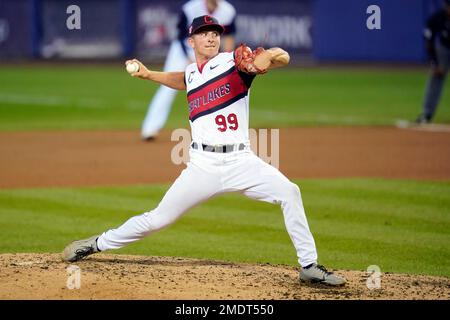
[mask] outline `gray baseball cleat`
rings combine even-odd
[[[325,267],[314,263],[306,267],[301,268],[299,278],[300,281],[308,282],[313,283],[319,283],[326,284],[332,286],[340,286],[346,283],[345,279],[336,275],[331,272],[328,272]]]
[[[415,123],[419,125],[423,124],[427,124],[431,123],[431,117],[429,116],[427,116],[423,114],[421,114],[415,121]]]
[[[97,235],[86,239],[75,241],[66,246],[62,254],[62,261],[73,262],[78,261],[94,253],[100,252],[97,246],[97,240],[100,235]]]

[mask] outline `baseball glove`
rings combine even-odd
[[[234,50],[234,57],[236,68],[240,71],[250,74],[262,74],[266,73],[271,63],[271,54],[263,48],[259,47],[253,51],[245,44],[241,44]]]

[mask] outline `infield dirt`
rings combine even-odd
[[[157,140],[147,143],[141,142],[138,131],[95,131],[69,132],[0,132],[0,188],[105,185],[119,185],[149,183],[172,183],[185,165],[174,165],[171,160],[171,150],[178,142],[171,141],[170,131],[164,131]],[[442,132],[408,130],[389,127],[338,127],[336,128],[290,128],[280,129],[280,152],[279,157],[280,169],[289,179],[304,178],[369,177],[444,180],[450,179],[450,131]]]
[[[0,259],[1,271],[0,275],[1,285],[0,299],[169,299],[173,300],[184,299],[278,299],[282,300],[303,299],[439,299],[446,300],[450,299],[450,279],[430,276],[382,273],[380,279],[380,288],[369,290],[366,284],[369,274],[361,271],[335,270],[349,281],[344,287],[332,288],[322,285],[309,285],[298,282],[298,271],[294,267],[264,264],[260,265],[180,258],[135,256],[103,254],[96,255],[71,265],[60,261],[60,254],[1,254]],[[68,272],[67,268],[76,265],[79,269],[79,287]]]

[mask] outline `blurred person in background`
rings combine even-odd
[[[432,63],[431,75],[427,84],[423,106],[422,114],[416,119],[416,123],[421,124],[430,123],[434,117],[441,96],[449,67],[450,59],[450,0],[444,0],[444,8],[433,14],[427,21],[426,27],[424,31],[424,36],[426,40],[427,51]]]
[[[188,64],[192,63],[195,59],[193,51],[187,41],[189,33],[189,24],[195,17],[205,15],[210,15],[219,20],[223,25],[225,29],[222,41],[222,49],[225,51],[233,51],[235,43],[234,37],[236,30],[235,26],[236,10],[230,3],[224,0],[190,0],[183,5],[179,14],[177,26],[178,31],[178,35],[177,39],[173,40],[166,58],[163,71],[167,72],[184,70]],[[173,103],[178,91],[161,85],[150,102],[146,116],[142,125],[141,136],[144,141],[148,141],[153,140],[164,126],[168,118]]]

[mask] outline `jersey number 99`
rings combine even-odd
[[[225,115],[218,115],[215,117],[215,121],[218,126],[218,130],[222,132],[226,131],[229,127],[230,130],[237,130],[238,128],[238,122],[237,117],[234,113],[230,113],[225,119]]]

